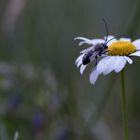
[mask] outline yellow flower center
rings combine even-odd
[[[118,42],[114,42],[110,45],[109,45],[107,50],[108,54],[108,55],[115,56],[117,55],[122,56],[126,56],[136,51],[136,47],[130,42],[126,41],[116,41]]]

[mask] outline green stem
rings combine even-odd
[[[124,70],[122,70],[121,73],[121,77],[122,91],[122,108],[123,118],[124,132],[124,140],[128,140],[128,124],[127,111],[126,103],[125,90],[124,74]]]

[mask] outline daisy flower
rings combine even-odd
[[[106,75],[113,71],[117,73],[121,71],[125,66],[127,62],[130,64],[134,63],[133,62],[131,58],[133,57],[131,56],[139,56],[140,58],[140,39],[138,39],[132,42],[130,38],[121,38],[118,40],[113,37],[115,36],[108,36],[106,41],[107,49],[101,53],[100,57],[101,59],[96,65],[93,69],[90,75],[90,82],[91,84],[95,84],[96,80],[97,80],[99,75],[102,74]],[[80,52],[82,54],[76,59],[75,64],[78,66],[76,67],[80,67],[80,72],[82,75],[84,71],[88,64],[83,64],[83,59],[85,55],[86,54],[90,51],[92,50],[94,53],[95,46],[102,43],[103,44],[105,43],[105,39],[89,39],[82,37],[78,37],[74,39],[77,40],[81,40],[81,42],[79,44],[80,46],[84,44],[86,44],[90,45],[90,47]],[[90,57],[90,62],[91,62],[97,59],[93,56]],[[100,55],[96,56],[99,57],[99,56]]]

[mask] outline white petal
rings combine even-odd
[[[82,60],[81,60],[76,64],[77,68],[81,65],[82,65]]]
[[[116,72],[118,72],[122,70],[122,69],[125,65],[127,61],[124,57],[118,56],[110,56],[106,57],[99,62],[97,66],[97,70],[99,74],[103,73],[105,75],[113,71],[114,70]]]
[[[131,42],[131,39],[129,38],[120,38],[120,41],[126,41]]]
[[[96,68],[91,72],[90,77],[90,82],[91,84],[95,84],[96,81],[99,75],[98,70],[97,72]]]
[[[87,38],[81,37],[77,37],[73,39],[76,40],[82,40],[79,44],[79,46],[83,45],[84,43],[89,44],[91,44],[91,40]]]
[[[140,39],[138,39],[132,42],[132,43],[137,49],[138,51],[140,48]]]
[[[83,63],[80,68],[80,72],[82,75],[87,65],[83,65]]]
[[[126,56],[124,56],[124,57],[130,65],[131,64],[133,63],[133,60]]]
[[[135,53],[130,54],[130,56],[136,56],[140,57],[140,51],[136,51]]]
[[[106,75],[113,71],[114,69],[114,64],[116,60],[116,59],[115,55],[114,57],[112,56],[108,61],[107,66],[106,64],[106,68],[103,72],[104,75]]]
[[[126,59],[122,56],[119,56],[116,58],[116,62],[114,64],[114,71],[118,73],[119,72],[123,69],[126,63]]]
[[[77,37],[73,39],[75,40],[79,40],[88,41],[90,39],[83,37]]]
[[[91,40],[93,45],[94,43],[95,45],[99,43],[104,43],[104,39],[93,39]]]
[[[75,62],[76,65],[82,58],[83,58],[84,54],[82,54],[79,56],[78,57]]]
[[[100,61],[97,66],[97,70],[99,74],[103,73],[108,66],[112,58],[112,56],[108,56],[104,58],[100,60]]]
[[[82,59],[84,55],[85,54],[81,54],[77,59],[76,58],[75,65],[77,65],[78,68],[82,63]]]
[[[102,39],[90,39],[82,37],[77,37],[73,40],[78,40],[76,39],[81,40],[82,40],[79,44],[80,46],[84,44],[94,45],[99,43],[103,43],[105,41]]]

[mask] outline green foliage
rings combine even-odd
[[[103,17],[107,20],[109,28],[109,33],[115,35],[127,34],[135,39],[140,37],[139,21],[138,17],[139,13],[139,2],[135,0],[133,1],[111,0],[105,1],[101,0],[97,1],[93,0],[77,0],[73,1],[59,0],[16,0],[0,0],[0,25],[1,29],[0,36],[0,118],[0,140],[11,140],[17,130],[19,134],[18,140],[93,140],[105,140],[120,139],[121,115],[119,106],[120,102],[119,92],[120,86],[118,82],[120,75],[113,74],[109,76],[100,78],[95,86],[90,85],[88,78],[92,64],[89,66],[89,70],[85,71],[84,76],[80,76],[78,69],[75,67],[74,62],[79,53],[79,49],[76,42],[72,39],[77,36],[83,36],[91,38],[103,37],[105,34],[104,27],[101,20]],[[130,118],[130,127],[132,139],[138,139],[140,136],[139,132],[134,131],[140,126],[139,119],[140,115],[139,102],[140,96],[139,79],[138,75],[140,70],[139,61],[136,61],[135,65],[127,66],[126,77],[127,82],[126,87]]]

